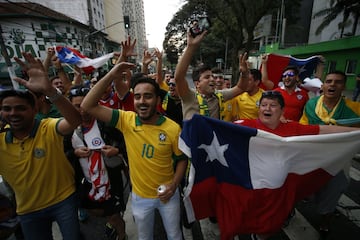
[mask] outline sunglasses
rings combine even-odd
[[[274,96],[281,96],[281,93],[278,91],[264,91],[262,94],[263,97]]]
[[[295,75],[295,73],[293,72],[286,72],[288,73],[284,73],[282,76],[283,78],[288,77],[294,77]]]
[[[176,87],[176,83],[174,83],[170,82],[169,84],[168,82],[168,86],[175,87]]]
[[[71,96],[84,96],[91,90],[88,88],[73,88],[75,89],[71,89],[69,93],[70,93]]]

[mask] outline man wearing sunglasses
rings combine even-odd
[[[181,100],[178,95],[175,80],[173,76],[171,76],[169,81],[168,84],[169,90],[164,97],[163,101],[162,102],[162,108],[166,116],[178,123],[182,128],[182,123],[183,119],[182,112]]]
[[[304,135],[309,135],[324,134],[344,132],[359,130],[358,128],[346,127],[330,125],[303,125],[295,121],[285,122],[280,120],[284,112],[284,109],[286,105],[285,100],[280,92],[276,91],[264,91],[260,99],[260,103],[258,115],[258,119],[247,119],[235,121],[235,124],[246,126],[263,130],[269,132],[273,133],[280,136],[285,137]],[[270,235],[255,236],[255,234],[251,239],[266,239]],[[333,179],[337,178],[336,175]]]
[[[10,185],[15,193],[17,208],[17,212],[25,239],[52,239],[52,222],[57,221],[64,240],[79,240],[79,223],[77,217],[77,200],[75,192],[74,171],[70,163],[65,156],[63,146],[63,136],[71,133],[81,122],[80,114],[64,96],[51,85],[48,75],[39,59],[35,59],[30,53],[22,53],[26,63],[15,57],[16,61],[29,76],[29,80],[14,78],[18,83],[29,90],[7,90],[0,93],[1,111],[1,116],[8,124],[10,128],[0,134],[0,153],[1,157],[0,166],[0,173]],[[35,95],[31,91],[46,95],[62,114],[63,118],[50,118],[41,120],[35,120],[37,111]]]
[[[299,87],[300,82],[299,75],[299,69],[295,66],[289,66],[284,69],[282,76],[283,86],[273,89],[281,93],[285,100],[284,116],[284,120],[300,121],[304,106],[309,99],[308,93],[303,89]]]

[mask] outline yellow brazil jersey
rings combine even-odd
[[[260,90],[255,94],[251,96],[246,92],[243,93],[236,97],[236,108],[235,106],[236,111],[235,115],[237,115],[237,119],[257,119],[258,117],[259,104],[263,91],[262,89],[258,89]]]
[[[112,120],[110,124],[122,131],[125,139],[129,162],[130,175],[132,184],[132,190],[138,195],[145,198],[157,198],[157,189],[159,185],[171,183],[174,175],[174,161],[186,159],[185,155],[178,149],[178,142],[180,131],[179,125],[167,117],[161,116],[155,125],[146,124],[142,124],[138,118],[136,112],[127,112],[119,110],[113,110]]]
[[[48,118],[41,121],[36,121],[31,133],[27,138],[20,140],[14,137],[9,130],[0,134],[0,154],[1,158],[0,165],[0,173],[14,190],[16,198],[18,214],[25,214],[45,208],[62,201],[75,192],[74,175],[74,171],[70,163],[65,156],[63,145],[63,137],[57,133],[56,128],[59,119]]]

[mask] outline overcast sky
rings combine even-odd
[[[145,22],[146,33],[147,35],[146,37],[149,43],[149,48],[157,47],[162,51],[162,44],[166,30],[165,29],[167,25],[171,20],[173,16],[180,8],[182,4],[182,0],[144,0]]]

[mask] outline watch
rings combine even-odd
[[[59,99],[62,95],[62,93],[60,89],[56,88],[54,89],[56,89],[56,93],[55,94],[51,96],[47,96],[48,100],[52,103]]]

